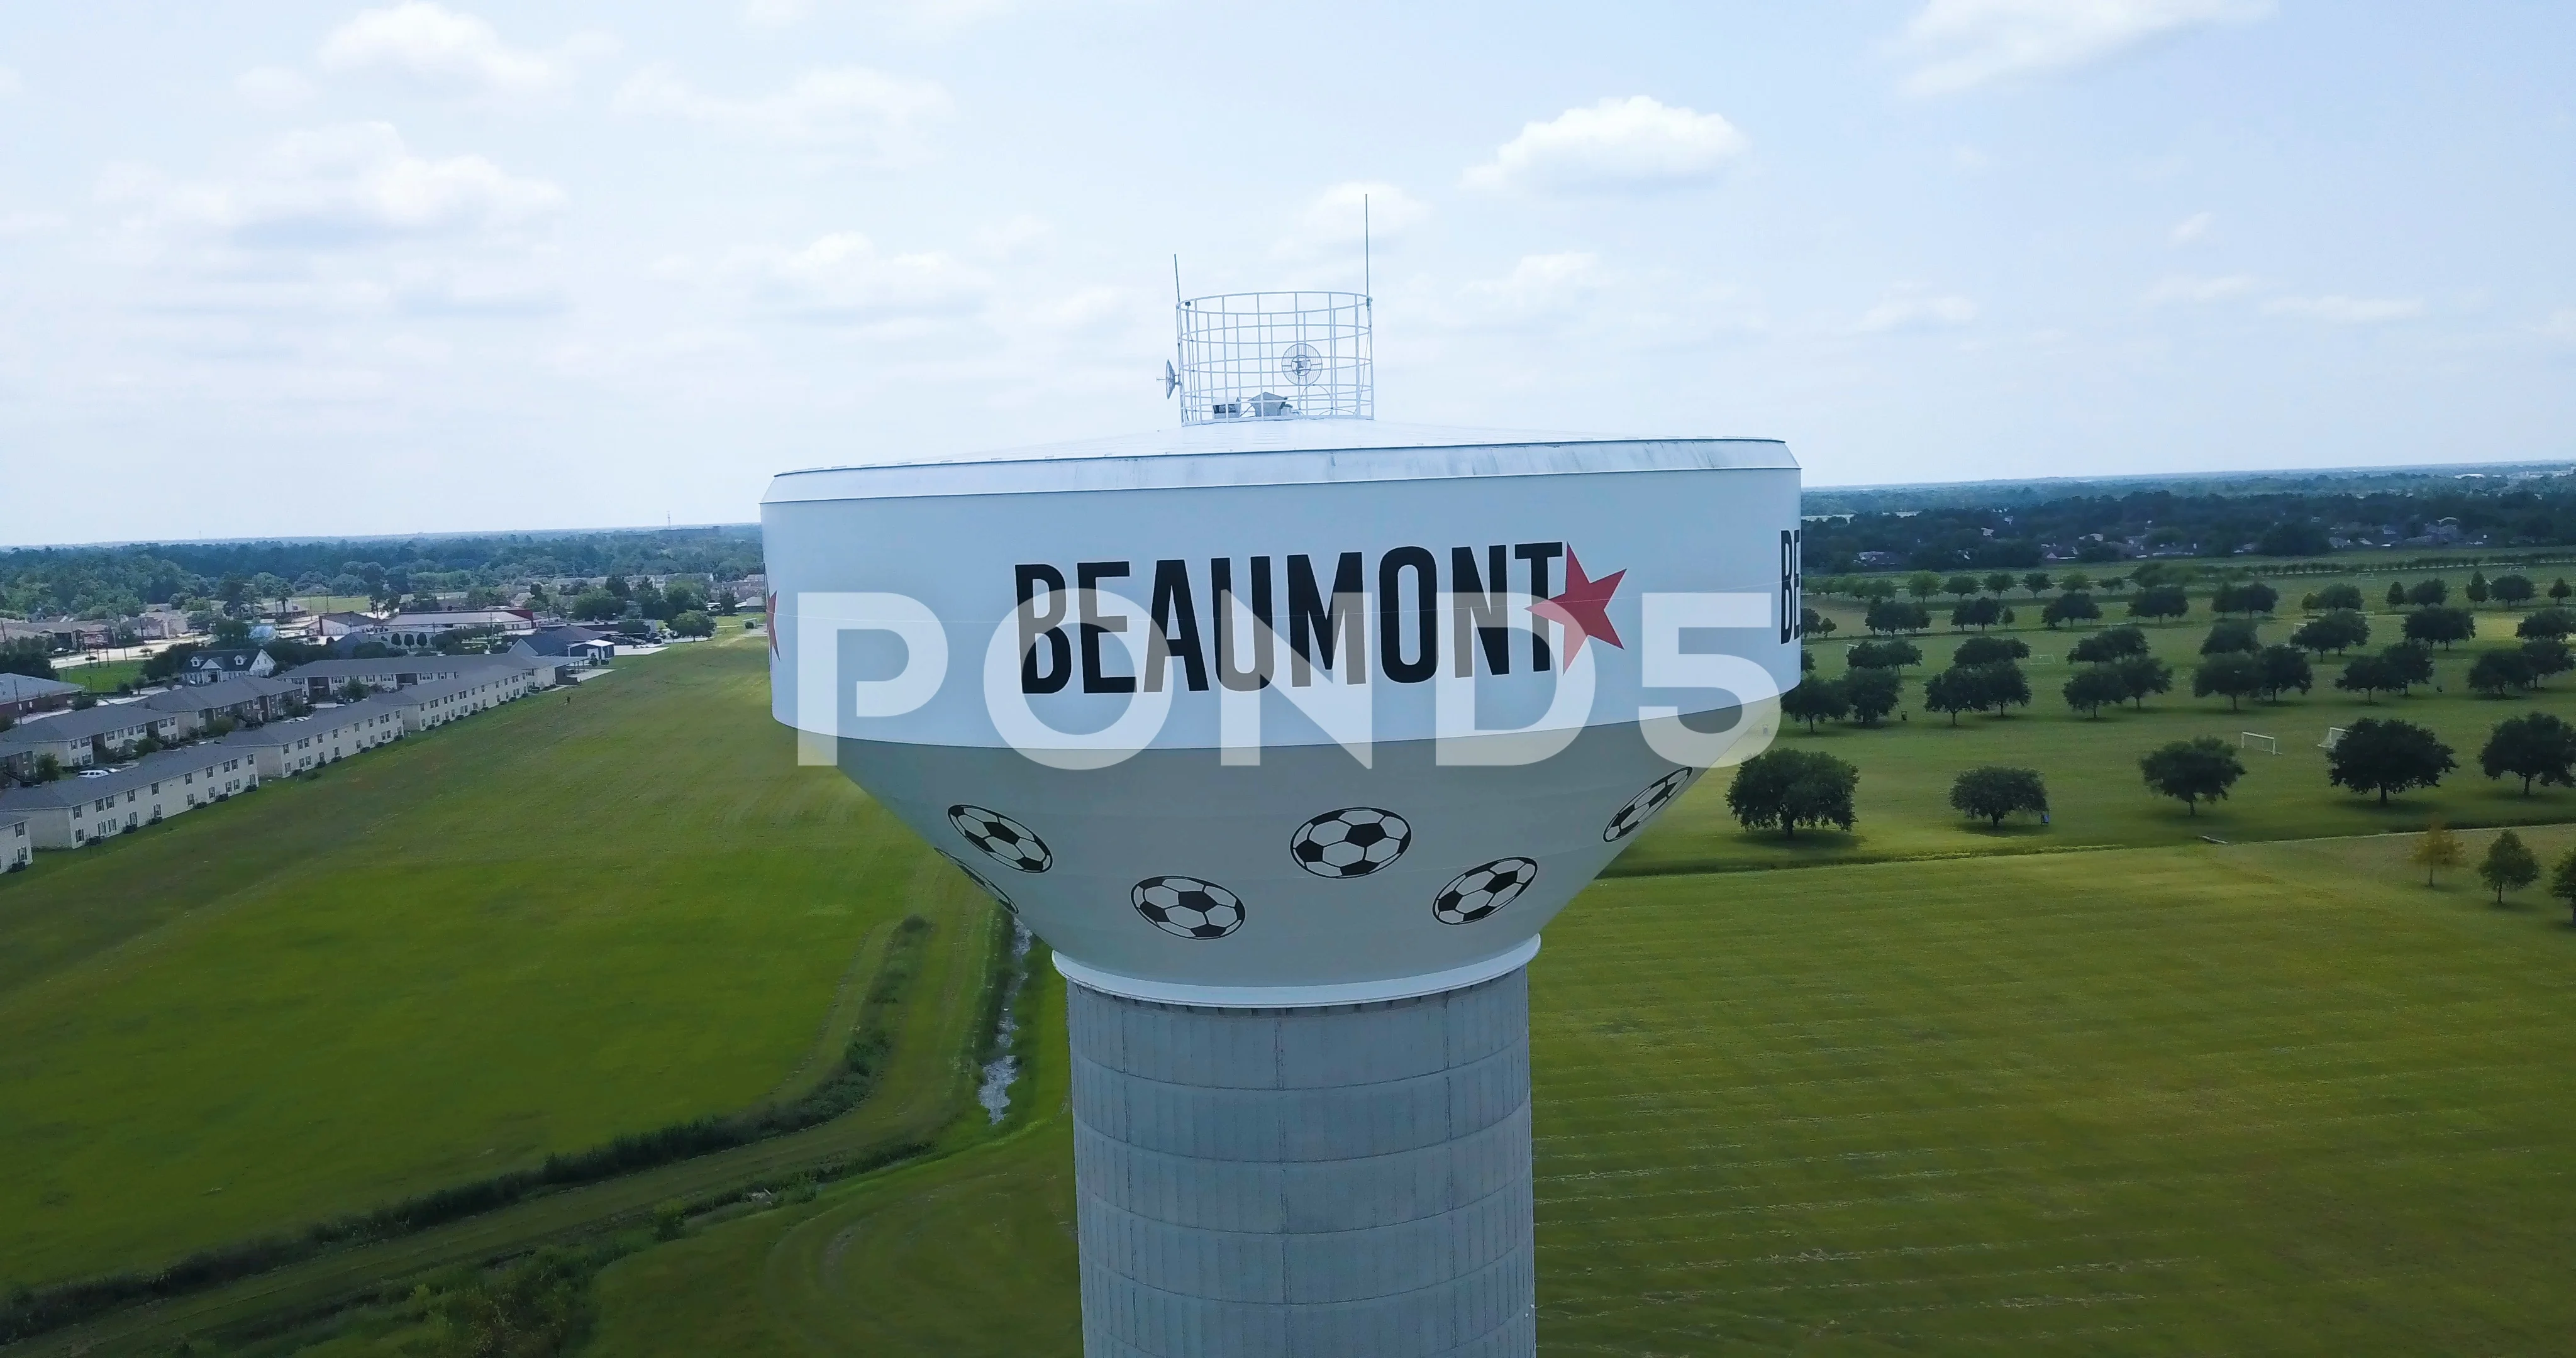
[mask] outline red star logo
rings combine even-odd
[[[779,645],[777,627],[778,595],[772,591],[765,596],[765,629],[768,634],[769,649],[774,656],[779,654]]]
[[[1587,638],[1596,638],[1615,647],[1625,648],[1606,614],[1606,607],[1625,574],[1624,569],[1598,580],[1589,579],[1569,546],[1567,587],[1562,594],[1531,604],[1531,612],[1567,628],[1572,636],[1565,649],[1565,665],[1569,668]]]

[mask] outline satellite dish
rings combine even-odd
[[[1284,352],[1280,365],[1282,374],[1299,387],[1311,386],[1322,376],[1324,365],[1320,352],[1311,344],[1300,342],[1290,345]]]
[[[1180,380],[1174,367],[1170,360],[1166,360],[1165,371],[1162,381],[1165,388],[1165,395],[1168,400],[1180,384]]]

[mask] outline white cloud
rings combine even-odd
[[[311,83],[295,71],[283,67],[263,66],[242,73],[234,82],[236,93],[252,107],[268,111],[287,111],[299,108],[310,102],[315,92]]]
[[[1570,251],[1521,257],[1510,273],[1500,278],[1470,282],[1461,289],[1461,296],[1471,311],[1486,319],[1522,319],[1561,317],[1580,310],[1612,281],[1596,255],[1591,252]]]
[[[1921,95],[1951,94],[2011,76],[2069,69],[2095,62],[2150,40],[2192,28],[2257,20],[2272,12],[2271,0],[1930,0],[1908,25],[1904,44],[1921,63],[1902,83],[1906,92]]]
[[[825,235],[798,249],[763,248],[737,252],[723,269],[728,278],[747,285],[758,302],[799,318],[868,324],[970,315],[982,309],[994,291],[989,277],[942,252],[884,254],[866,235],[850,232]]]
[[[2563,308],[2554,312],[2540,327],[2542,333],[2550,338],[2576,340],[2576,308]]]
[[[1310,259],[1327,254],[1357,258],[1362,243],[1364,210],[1369,234],[1377,243],[1397,240],[1430,216],[1430,207],[1389,182],[1351,181],[1330,186],[1315,198],[1295,222],[1291,232],[1276,243],[1271,253],[1278,258]]]
[[[0,212],[0,239],[20,239],[56,233],[68,228],[69,219],[60,213],[37,211]]]
[[[2414,318],[2423,314],[2425,308],[2421,299],[2357,298],[2339,295],[2327,295],[2312,298],[2284,297],[2267,302],[2263,307],[2264,313],[2319,320],[2336,324],[2369,324]]]
[[[2249,275],[2206,277],[2190,275],[2171,275],[2161,280],[2148,290],[2143,299],[2148,305],[2163,305],[2173,303],[2207,303],[2245,294],[2259,286],[2259,280]]]
[[[1902,286],[1892,290],[1859,318],[1854,328],[1860,332],[1873,333],[1962,325],[1972,321],[1977,313],[1974,303],[1966,297],[1953,294],[1935,294],[1918,287]]]
[[[24,84],[18,72],[10,68],[0,66],[0,98],[12,97],[23,92]]]
[[[1467,170],[1465,181],[1470,187],[1551,192],[1656,188],[1704,180],[1749,148],[1745,136],[1721,115],[1665,105],[1645,95],[1625,99],[1605,98],[1593,107],[1570,109],[1549,122],[1529,122],[1513,140],[1498,148],[1493,162]]]
[[[2176,224],[2169,233],[2169,241],[2176,247],[2195,243],[2205,238],[2215,223],[2215,214],[2205,211],[2193,215]]]
[[[810,0],[748,0],[744,7],[744,19],[755,26],[773,28],[791,25],[805,18],[811,11]]]
[[[954,105],[945,90],[935,82],[905,79],[858,66],[808,71],[779,93],[747,98],[729,98],[700,92],[666,65],[654,65],[637,72],[618,93],[613,104],[621,113],[669,115],[734,132],[802,145],[863,147],[884,161],[908,161],[921,156],[921,126],[949,113]]]
[[[324,69],[341,73],[387,68],[423,83],[499,97],[524,96],[547,92],[561,85],[566,74],[556,59],[507,45],[487,21],[422,0],[408,0],[389,8],[365,11],[326,37],[317,56]]]
[[[296,132],[282,139],[238,177],[221,181],[177,182],[134,168],[111,171],[101,188],[104,198],[136,205],[140,212],[129,225],[149,235],[188,234],[217,237],[239,246],[326,249],[407,237],[468,235],[520,227],[558,211],[566,201],[562,190],[548,181],[509,175],[483,156],[464,155],[435,160],[412,153],[396,129],[382,122]]]

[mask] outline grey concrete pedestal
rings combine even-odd
[[[1144,1002],[1068,985],[1085,1348],[1090,1358],[1521,1358],[1536,1352],[1526,969],[1463,988],[1394,1002],[1302,1009],[1226,1009]]]

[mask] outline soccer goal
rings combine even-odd
[[[2319,744],[2318,748],[2330,751],[2334,749],[2347,733],[2347,728],[2337,727],[2329,727]]]
[[[2239,751],[2258,745],[2269,753],[2277,755],[2279,752],[2277,738],[2269,735],[2247,731],[2239,731]]]

